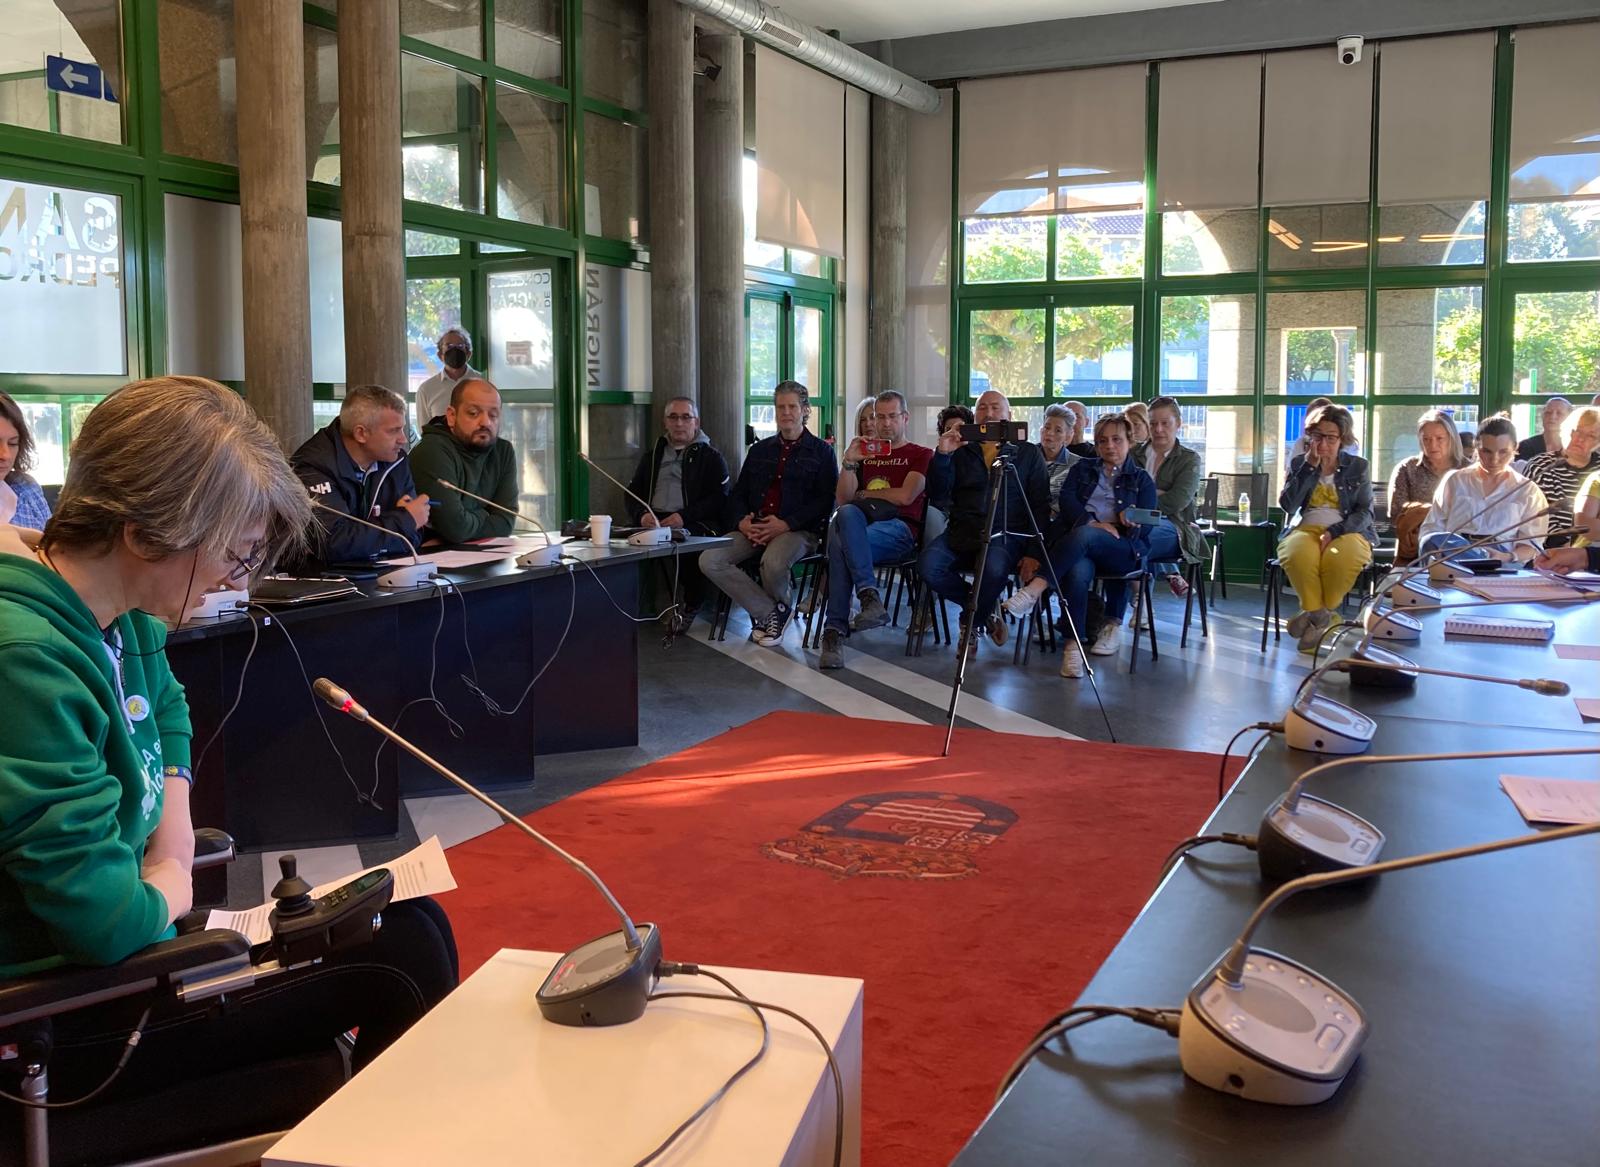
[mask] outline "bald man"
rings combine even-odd
[[[434,535],[448,543],[463,543],[482,538],[509,536],[515,518],[440,484],[445,480],[509,509],[516,509],[519,499],[518,462],[511,443],[498,437],[502,407],[496,386],[478,377],[457,382],[443,418],[436,418],[425,425],[422,436],[410,458],[415,481],[427,483],[426,492],[435,503],[429,524]]]

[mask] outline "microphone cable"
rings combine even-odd
[[[409,700],[403,704],[393,717],[392,726],[397,732],[406,712],[415,705],[430,705],[437,709],[453,739],[460,740],[465,737],[465,730],[451,714],[442,700],[437,696],[436,683],[438,660],[438,645],[446,614],[445,592],[453,589],[460,596],[454,584],[444,577],[437,577],[435,590],[439,603],[439,612],[431,642],[427,695]],[[389,743],[389,738],[381,737],[373,756],[373,771],[374,791],[380,782],[379,767],[382,752]],[[465,619],[465,603],[462,599],[463,622]]]
[[[538,682],[548,670],[563,650],[574,621],[576,608],[576,573],[569,559],[567,567],[571,587],[567,619],[555,647],[543,664],[530,680],[514,705],[507,709],[481,687],[476,677],[476,665],[468,643],[467,650],[474,676],[460,674],[460,678],[468,690],[481,701],[491,716],[512,717],[518,712]],[[463,638],[466,643],[465,602],[458,589],[457,594],[461,599],[463,614]]]
[[[191,769],[193,774],[197,777],[201,774],[201,766],[212,747],[221,735],[227,723],[241,704],[249,668],[259,642],[260,628],[253,613],[245,608],[242,613],[250,623],[252,631],[252,640],[241,665],[238,687],[233,701],[195,759]]]
[[[1234,747],[1240,737],[1253,730],[1265,731],[1259,739],[1253,744],[1245,757],[1246,766],[1265,742],[1273,733],[1282,732],[1284,727],[1282,722],[1267,722],[1263,721],[1244,726],[1238,731],[1230,739],[1219,761],[1217,784],[1217,803],[1221,802],[1224,796],[1226,776],[1226,765]]]
[[[999,1102],[1032,1059],[1045,1049],[1049,1042],[1083,1025],[1110,1017],[1123,1017],[1142,1025],[1158,1029],[1174,1038],[1178,1036],[1182,1007],[1145,1008],[1098,1005],[1080,1005],[1062,1012],[1040,1029],[1004,1075],[995,1095],[995,1103]],[[1070,1048],[1063,1043],[1065,1052],[1070,1053]]]
[[[1230,832],[1196,835],[1184,840],[1174,847],[1164,862],[1156,882],[1157,888],[1191,851],[1201,846],[1219,843],[1242,847],[1251,851],[1258,850],[1258,837]]]

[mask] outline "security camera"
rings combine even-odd
[[[1358,35],[1338,37],[1336,44],[1339,63],[1344,66],[1352,66],[1360,62],[1365,39]]]

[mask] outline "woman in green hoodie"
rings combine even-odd
[[[129,384],[93,410],[80,431],[57,510],[42,533],[0,526],[0,825],[0,979],[64,964],[109,965],[166,936],[192,905],[191,731],[187,702],[164,657],[165,626],[177,626],[205,590],[244,580],[302,541],[310,516],[308,499],[269,431],[234,392],[200,378],[166,377]],[[393,926],[432,934],[432,958],[404,971],[410,986],[389,1017],[374,1015],[370,991],[335,1020],[346,983],[319,989],[316,972],[282,974],[259,991],[278,1000],[240,1011],[245,1036],[213,1025],[184,1025],[181,1011],[155,1019],[123,1079],[161,1081],[226,1068],[229,1060],[249,1060],[331,1039],[353,1025],[361,1026],[362,1063],[454,984],[454,948],[443,913],[432,903],[421,909],[399,904],[385,914],[384,948]],[[75,1055],[104,1075],[97,1035],[115,1026],[116,1009],[104,1006],[75,1013],[60,1025],[51,1078],[72,1080]]]

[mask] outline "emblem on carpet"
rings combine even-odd
[[[762,854],[777,860],[816,867],[837,877],[874,876],[909,879],[962,879],[980,874],[976,856],[999,840],[1017,820],[1017,813],[1000,804],[968,795],[925,791],[868,794],[850,799],[809,822],[794,836],[761,845]]]

